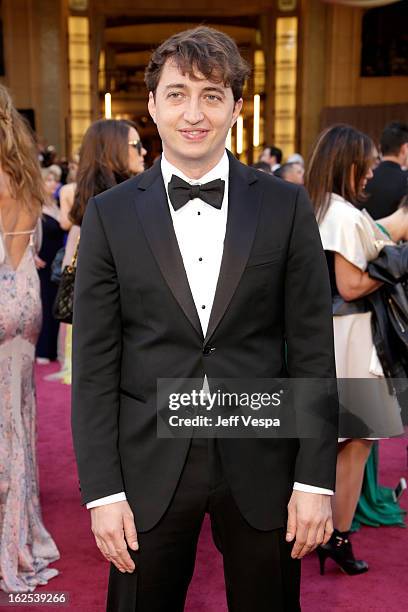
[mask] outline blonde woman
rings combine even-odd
[[[45,584],[59,572],[48,565],[60,557],[56,545],[44,526],[40,509],[36,454],[36,407],[33,371],[35,348],[41,325],[40,283],[34,260],[34,253],[42,205],[46,198],[34,143],[25,122],[14,108],[8,91],[0,84],[0,468],[0,588],[7,592],[32,592],[38,584]]]

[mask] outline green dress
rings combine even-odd
[[[352,524],[352,531],[358,530],[361,524],[375,527],[384,526],[398,526],[405,527],[404,521],[405,511],[401,509],[398,503],[394,501],[391,488],[378,485],[378,472],[379,450],[378,442],[375,442],[366,465],[361,494]],[[378,227],[391,239],[391,236],[385,228],[377,222]]]
[[[375,442],[366,465],[362,490],[352,525],[352,531],[357,531],[362,524],[375,527],[384,526],[398,526],[405,527],[404,518],[405,512],[393,498],[391,488],[382,486],[378,484],[378,461],[379,457],[378,446],[378,442]]]

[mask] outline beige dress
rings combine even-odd
[[[373,341],[371,327],[372,312],[359,313],[333,317],[336,365],[336,372],[339,380],[340,416],[340,431],[341,439],[361,437],[371,439],[400,435],[403,431],[400,409],[395,396],[389,389]],[[337,194],[332,194],[328,211],[319,227],[324,250],[340,254],[347,260],[361,270],[366,271],[368,262],[376,258],[387,240],[367,213],[358,209]]]
[[[59,552],[52,538],[44,526],[40,510],[38,472],[36,454],[36,400],[34,378],[34,363],[35,347],[42,322],[39,279],[33,256],[34,231],[14,233],[30,235],[30,241],[16,269],[14,269],[6,250],[4,237],[0,228],[0,589],[9,592],[22,592],[33,591],[37,585],[42,585],[58,574],[58,569],[47,567],[59,558]]]

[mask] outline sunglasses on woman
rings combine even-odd
[[[139,154],[140,155],[141,155],[143,147],[143,145],[140,139],[138,140],[132,140],[128,142],[128,144],[136,149]]]

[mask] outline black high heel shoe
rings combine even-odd
[[[344,572],[349,575],[357,575],[367,572],[369,568],[367,563],[362,560],[356,560],[354,556],[351,543],[349,539],[349,532],[340,532],[335,529],[328,543],[320,546],[316,550],[319,558],[320,568],[320,574],[324,576],[325,570],[325,562],[328,557],[335,561]]]

